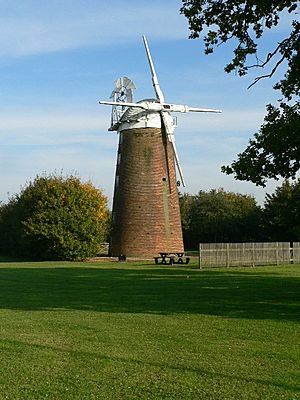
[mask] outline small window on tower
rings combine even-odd
[[[162,180],[163,181],[165,182],[166,181],[166,177],[163,177]]]

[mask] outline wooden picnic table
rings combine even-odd
[[[176,253],[170,253],[162,252],[160,253],[160,257],[155,257],[154,256],[155,264],[164,264],[162,265],[171,264],[188,264],[190,260],[190,258],[186,256],[184,261],[184,253],[180,252]]]

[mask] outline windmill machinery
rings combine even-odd
[[[111,127],[108,129],[111,131],[115,130],[120,119],[125,109],[125,106],[118,107],[121,103],[128,102],[133,102],[133,92],[136,88],[133,82],[129,78],[125,77],[120,77],[122,78],[117,79],[115,83],[116,85],[110,97],[113,102],[117,104],[112,106],[111,119]]]
[[[148,45],[146,37],[142,36],[150,69],[156,99],[145,99],[134,103],[132,93],[135,88],[133,82],[125,77],[116,80],[116,86],[109,101],[100,101],[99,104],[107,104],[112,106],[112,113],[110,131],[118,131],[119,139],[112,218],[113,222],[110,252],[114,257],[123,254],[129,256],[148,256],[152,257],[161,252],[183,252],[183,245],[176,172],[176,166],[181,184],[185,186],[184,179],[175,144],[174,132],[175,124],[170,112],[208,112],[219,113],[221,110],[191,107],[184,105],[166,103],[160,87]]]

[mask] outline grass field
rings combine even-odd
[[[160,267],[145,263],[24,263],[0,262],[0,399],[18,400],[29,399],[77,400],[90,399],[276,399],[300,399],[300,332],[299,325],[300,281],[300,266],[202,270],[174,267]]]

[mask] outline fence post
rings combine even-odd
[[[293,264],[294,262],[294,242],[290,242],[289,247],[290,245],[289,249],[290,255],[290,264]]]
[[[199,256],[198,260],[200,261],[198,261],[199,269],[202,269],[201,262],[201,243],[199,243]]]
[[[276,243],[276,265],[279,265],[279,249],[278,246],[279,248],[279,244],[277,241]]]
[[[226,243],[226,267],[229,267],[229,243]]]

